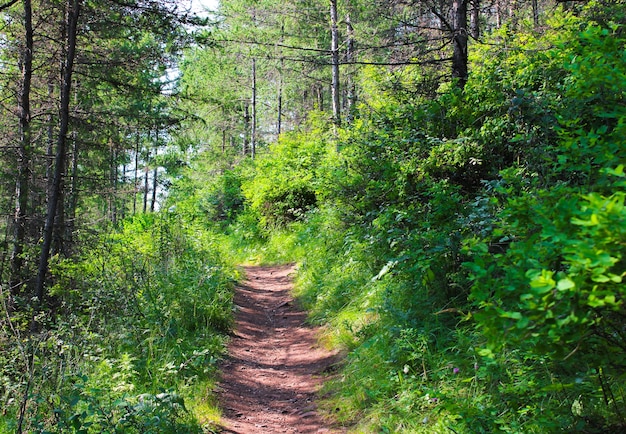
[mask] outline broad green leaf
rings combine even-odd
[[[562,291],[574,288],[576,287],[576,285],[574,281],[567,277],[566,278],[560,279],[557,284],[557,289]]]

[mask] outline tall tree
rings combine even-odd
[[[452,77],[456,79],[459,87],[464,89],[468,76],[468,39],[467,16],[467,10],[468,0],[453,0],[452,6],[453,28],[452,27],[453,36]]]
[[[62,77],[60,99],[60,110],[59,129],[57,138],[55,162],[53,180],[48,199],[48,206],[38,267],[35,294],[41,304],[43,301],[45,283],[52,242],[54,225],[60,201],[63,193],[62,188],[62,182],[65,170],[66,158],[66,151],[70,119],[70,106],[74,68],[74,63],[76,56],[78,24],[82,4],[82,0],[68,0],[65,25],[66,43],[64,49],[64,57],[62,69]]]
[[[29,185],[31,158],[31,130],[30,123],[31,117],[30,98],[33,69],[33,54],[34,44],[31,0],[23,0],[24,45],[20,52],[21,75],[18,90],[19,143],[18,150],[17,173],[15,191],[16,203],[15,207],[13,248],[11,258],[11,289],[13,293],[19,293],[18,287],[22,285],[24,274],[22,268],[27,219],[28,214],[27,210],[29,194]]]
[[[480,0],[470,0],[471,7],[470,24],[470,33],[471,37],[477,40],[480,36]]]
[[[332,105],[333,121],[337,127],[341,125],[340,94],[340,79],[339,44],[338,15],[337,0],[330,0],[331,49],[332,85]]]

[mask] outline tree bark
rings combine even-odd
[[[245,157],[248,153],[249,136],[250,130],[250,113],[249,102],[246,98],[244,105],[244,127],[243,140],[242,153]]]
[[[158,166],[153,169],[152,191],[150,210],[151,212],[155,212],[156,202],[157,189],[158,179]]]
[[[476,40],[480,38],[480,0],[472,0],[472,8],[470,20],[470,30],[472,38]]]
[[[495,0],[495,6],[496,24],[496,28],[501,28],[503,19],[502,18],[502,7],[500,3],[503,0]]]
[[[277,108],[277,137],[281,135],[282,129],[283,105],[283,78],[284,58],[281,57],[280,62],[279,79],[278,83]]]
[[[139,191],[139,187],[138,178],[139,180],[138,171],[139,157],[140,139],[140,135],[139,128],[137,128],[136,133],[136,137],[134,159],[134,183],[133,206],[133,216],[136,215],[137,196]]]
[[[17,164],[16,195],[13,249],[11,255],[11,292],[17,295],[23,282],[23,255],[26,231],[27,207],[28,206],[31,150],[30,111],[30,95],[32,78],[33,40],[32,7],[30,0],[23,0],[25,45],[21,55],[21,81],[18,93],[19,139]]]
[[[253,160],[256,155],[257,128],[257,79],[256,58],[252,58],[252,104],[251,137],[251,156]]]
[[[149,190],[149,181],[150,169],[148,165],[149,160],[150,158],[150,154],[148,150],[148,154],[146,160],[144,171],[145,175],[144,178],[143,201],[143,214],[147,213],[148,194]]]
[[[339,38],[338,25],[337,0],[330,0],[331,35],[331,54],[332,76],[332,82],[331,89],[332,101],[333,121],[336,126],[341,126],[340,101],[340,87],[339,54]]]
[[[59,201],[62,195],[62,181],[65,169],[67,138],[69,128],[70,112],[69,108],[71,96],[73,71],[77,45],[77,30],[82,0],[69,0],[66,23],[67,33],[67,44],[63,68],[61,88],[59,130],[57,142],[53,183],[49,196],[47,214],[44,229],[38,269],[35,293],[39,303],[43,302],[46,278],[55,222]]]
[[[467,20],[467,6],[468,0],[454,0],[452,12],[453,16],[453,48],[452,71],[452,77],[457,80],[457,86],[463,89],[467,81],[468,75],[468,43]]]
[[[155,211],[156,200],[158,175],[158,168],[156,164],[153,169],[152,192],[150,207],[150,211],[153,212]],[[158,155],[159,139],[159,128],[160,127],[156,126],[155,143],[155,155]]]
[[[73,130],[71,135],[72,139],[71,165],[70,180],[71,178],[70,188],[68,196],[67,212],[68,218],[67,217],[65,232],[66,230],[65,239],[66,243],[71,247],[74,241],[74,234],[76,215],[76,210],[78,202],[78,148],[77,131]]]
[[[118,177],[119,177],[117,162],[118,152],[116,143],[111,148],[110,158],[110,180],[112,192],[110,196],[110,219],[113,225],[117,224],[118,217],[117,212]]]
[[[347,74],[347,81],[346,88],[347,86],[346,105],[346,120],[349,125],[352,122],[354,109],[356,105],[356,86],[351,73]],[[350,15],[346,14],[346,29],[347,33],[346,50],[346,61],[349,65],[354,59],[354,33]]]

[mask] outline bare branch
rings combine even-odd
[[[19,1],[17,0],[12,0],[7,3],[3,5],[0,5],[0,11],[2,11],[10,7]]]

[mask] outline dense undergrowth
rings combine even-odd
[[[325,404],[329,413],[358,432],[473,433],[619,432],[626,429],[626,340],[624,295],[626,220],[625,195],[626,129],[626,40],[623,11],[590,3],[581,15],[557,14],[542,32],[500,29],[483,45],[472,46],[471,77],[463,91],[446,83],[434,91],[423,92],[427,72],[411,66],[390,74],[371,68],[364,73],[359,115],[350,126],[335,132],[317,115],[302,132],[284,135],[254,162],[228,171],[242,183],[240,191],[217,187],[206,194],[213,198],[244,195],[245,206],[232,215],[226,230],[231,247],[248,260],[296,261],[300,264],[297,284],[299,297],[311,311],[311,321],[325,325],[330,341],[346,350],[345,364],[327,387],[330,395]]]
[[[107,432],[209,432],[217,414],[209,392],[231,319],[231,286],[236,274],[230,263],[298,261],[297,295],[311,311],[311,321],[325,326],[328,341],[346,352],[343,365],[328,385],[323,406],[331,416],[358,432],[471,433],[622,432],[626,427],[626,316],[624,279],[626,275],[626,144],[626,33],[623,9],[590,2],[579,16],[557,13],[543,31],[501,28],[483,43],[471,46],[471,76],[464,89],[431,79],[429,70],[410,65],[392,73],[373,67],[363,70],[359,111],[351,125],[335,131],[323,114],[313,113],[302,131],[284,134],[253,161],[225,161],[224,155],[200,154],[173,182],[164,211],[128,219],[120,229],[90,242],[79,260],[54,262],[53,312],[32,322],[28,300],[10,300],[3,292],[4,311],[22,312],[2,319],[0,373],[0,432],[15,432],[21,414],[24,432],[92,433]],[[40,325],[41,333],[26,333],[31,324]]]
[[[0,432],[15,433],[20,425],[21,432],[76,433],[158,433],[205,432],[220,418],[211,394],[219,359],[223,354],[226,334],[231,324],[232,284],[235,274],[218,255],[213,241],[200,227],[187,224],[176,211],[138,216],[127,220],[121,228],[91,242],[93,248],[81,255],[79,260],[56,262],[53,267],[55,285],[50,291],[55,308],[37,321],[41,331],[25,338],[30,319],[27,313],[2,322],[3,349],[0,362],[0,389],[3,393]],[[23,305],[18,311],[28,312],[28,305]]]

